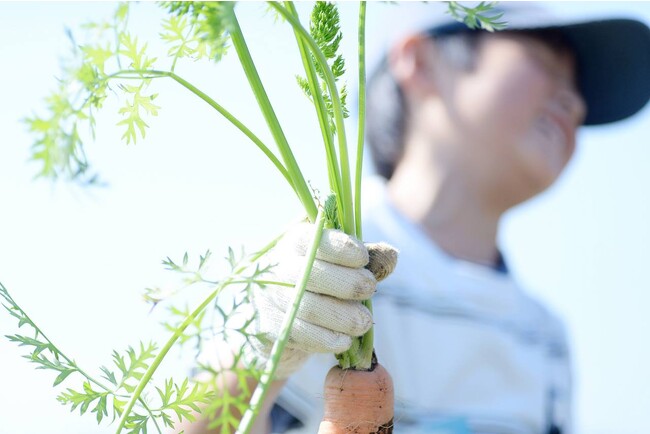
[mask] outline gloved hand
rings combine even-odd
[[[397,250],[383,243],[368,246],[341,231],[326,229],[323,234],[314,265],[286,346],[276,372],[276,378],[285,378],[299,369],[311,353],[342,353],[352,345],[352,337],[361,336],[372,327],[372,315],[361,302],[371,297],[375,291],[377,282],[390,274],[396,262]],[[278,337],[284,316],[289,309],[295,293],[295,287],[269,285],[253,291],[252,302],[257,314],[252,326],[254,335],[250,340],[250,355],[261,367],[267,361],[273,344]],[[273,275],[264,279],[294,284],[300,279],[306,260],[306,250],[313,237],[315,226],[306,223],[298,225],[286,234],[273,251],[273,259],[278,265],[273,268]]]

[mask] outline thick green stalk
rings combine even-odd
[[[358,41],[359,87],[358,118],[358,133],[355,180],[355,213],[356,235],[358,239],[362,240],[361,203],[361,186],[363,155],[365,132],[365,102],[366,82],[365,59],[365,33],[366,1],[361,1],[359,10]],[[358,368],[363,369],[369,369],[372,362],[372,356],[374,348],[374,329],[372,326],[369,331],[361,338],[361,345],[359,351],[359,359]],[[370,299],[362,303],[372,312],[372,302]]]
[[[343,206],[340,193],[341,189],[341,178],[339,169],[339,165],[334,144],[333,132],[330,127],[329,116],[325,103],[323,99],[316,71],[312,59],[311,55],[300,36],[294,28],[294,32],[311,92],[316,111],[323,140],[325,147],[328,171],[328,177],[331,191],[335,193],[339,211]],[[287,1],[285,4],[288,10],[299,20],[297,12],[292,2]]]
[[[365,117],[366,109],[365,104],[366,82],[365,59],[365,25],[366,5],[366,1],[361,1],[359,9],[358,40],[358,62],[359,70],[358,81],[359,85],[358,98],[358,125],[357,148],[355,178],[355,193],[354,197],[355,205],[355,226],[357,239],[362,240],[361,203],[361,188],[363,157],[364,151],[365,127]]]
[[[284,317],[280,332],[278,339],[274,342],[269,359],[266,365],[259,382],[251,398],[250,402],[237,430],[237,434],[248,434],[254,423],[262,407],[279,362],[281,356],[288,341],[289,335],[303,296],[316,256],[323,232],[325,220],[324,211],[320,209],[317,216],[315,224],[315,233],[308,250],[305,267],[300,281],[296,287],[294,296],[290,310]]]
[[[251,257],[247,263],[241,266],[232,272],[230,276],[222,281],[184,321],[175,331],[154,359],[140,380],[124,410],[120,419],[116,434],[120,433],[124,427],[127,419],[130,414],[135,402],[139,400],[144,389],[166,355],[185,330],[196,318],[214,299],[221,291],[221,290],[234,282],[236,277],[248,268],[252,264],[274,247],[282,236],[276,238]]]
[[[358,203],[354,209],[353,207],[348,158],[340,100],[334,77],[323,54],[313,39],[292,14],[277,3],[271,2],[271,6],[279,12],[292,26],[308,45],[317,60],[324,71],[334,110],[340,149],[342,186],[341,191],[341,200],[343,204],[343,220],[341,221],[344,231],[349,234],[356,234],[361,240],[360,205],[360,181],[363,153],[363,133],[365,118],[365,98],[359,102],[360,112],[360,143],[357,147],[357,166],[356,196]],[[359,345],[355,345],[342,356],[346,367],[348,363],[351,367],[359,369],[369,369],[371,362],[373,347],[373,331],[372,329],[360,339]],[[359,94],[365,96],[365,60],[361,57],[365,58],[365,3],[360,11],[359,24],[359,33],[360,86],[364,85]],[[371,309],[371,301],[363,303]]]
[[[340,212],[343,216],[341,223],[344,231],[349,234],[354,234],[354,213],[347,144],[341,103],[334,76],[323,53],[309,33],[289,11],[280,5],[274,2],[268,3],[283,16],[306,43],[319,64],[325,73],[325,79],[330,95],[333,107],[336,128],[339,147],[341,179],[341,199],[343,206]]]
[[[228,10],[230,26],[230,36],[254,95],[282,155],[294,188],[300,199],[310,220],[314,221],[317,214],[317,208],[311,192],[295,159],[265,90],[251,56],[232,5]]]

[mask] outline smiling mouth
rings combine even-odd
[[[547,113],[542,118],[542,123],[543,129],[547,136],[554,140],[563,142],[570,156],[575,147],[576,140],[575,133],[575,129],[571,127],[570,123],[562,117],[551,113]]]

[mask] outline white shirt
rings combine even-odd
[[[569,353],[563,325],[558,319],[517,285],[508,273],[453,258],[444,253],[415,225],[404,218],[388,203],[382,181],[372,180],[364,188],[364,240],[388,242],[400,250],[397,270],[381,284],[373,301],[375,324],[375,346],[378,359],[390,372],[395,386],[395,431],[399,433],[476,434],[547,434],[553,424],[564,434],[571,432],[571,382]],[[333,356],[317,355],[289,380],[277,402],[306,425],[298,432],[315,433],[322,414],[322,390],[325,374],[335,363]]]

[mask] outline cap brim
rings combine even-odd
[[[567,36],[575,50],[578,72],[578,82],[588,110],[584,125],[594,125],[614,122],[630,117],[642,109],[650,98],[650,29],[641,22],[628,19],[613,19],[565,25],[559,27]]]

